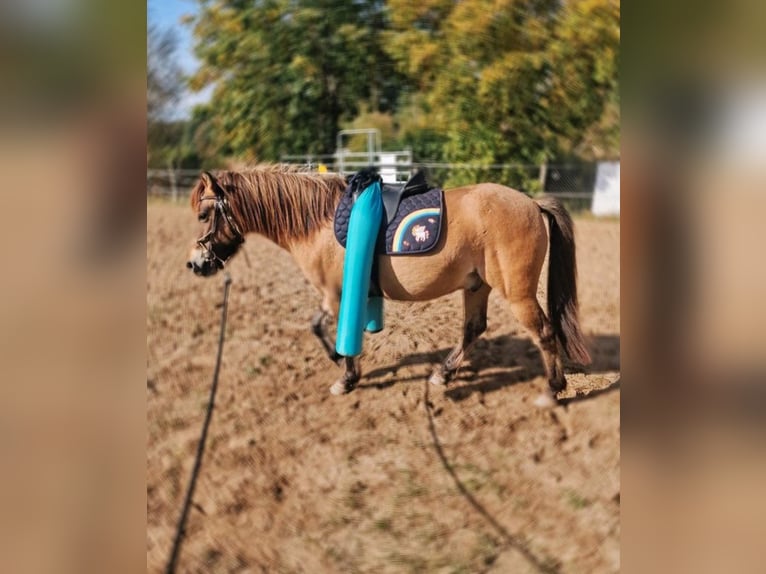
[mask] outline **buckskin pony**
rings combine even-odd
[[[444,192],[444,225],[435,248],[426,255],[378,256],[378,283],[385,298],[401,301],[424,301],[462,290],[464,302],[464,324],[462,340],[431,373],[429,383],[440,385],[447,383],[457,370],[470,346],[486,330],[488,298],[492,288],[500,293],[541,352],[549,387],[553,397],[567,386],[560,351],[576,363],[589,364],[590,358],[578,320],[575,245],[573,223],[564,206],[554,197],[533,198],[507,187],[490,182],[450,189]],[[198,276],[212,276],[236,253],[249,233],[259,233],[289,252],[308,280],[322,295],[321,307],[311,321],[312,332],[318,337],[331,360],[345,363],[345,373],[329,388],[334,395],[352,391],[362,375],[358,358],[339,357],[326,325],[338,313],[342,285],[344,249],[335,238],[332,218],[348,182],[342,175],[314,173],[280,165],[269,165],[241,171],[204,172],[191,193],[191,204],[203,229],[186,265]],[[540,307],[536,295],[539,277],[550,246],[547,294],[549,318]],[[549,218],[548,232],[542,217]]]

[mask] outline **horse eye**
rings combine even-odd
[[[207,220],[208,218],[208,212],[207,211],[200,213],[198,216],[198,220],[201,222],[203,222]]]

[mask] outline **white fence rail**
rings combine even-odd
[[[342,149],[333,154],[313,155],[309,154],[301,155],[281,155],[281,162],[316,168],[321,164],[326,166],[329,170],[346,175],[349,175],[364,168],[371,166],[378,168],[382,178],[386,183],[404,182],[411,176],[413,167],[412,154],[411,150],[393,151],[372,151],[354,152]]]
[[[519,189],[519,183],[512,181],[500,181],[501,175],[513,170],[539,175],[541,187],[545,193],[563,199],[570,209],[581,210],[590,210],[593,206],[599,164],[550,164],[543,166],[520,164],[489,164],[432,162],[412,162],[404,152],[376,152],[377,166],[386,181],[405,181],[415,169],[425,170],[429,179],[436,185],[442,185],[452,172],[459,170],[481,170],[488,181],[495,181]],[[201,169],[149,169],[147,173],[147,196],[161,197],[178,201],[188,201],[188,195],[200,177]],[[321,164],[327,165],[328,170],[349,174],[369,165],[367,152],[346,155],[342,171],[334,161],[337,155],[291,155],[282,157],[283,162],[316,169]],[[617,203],[616,214],[619,214],[619,176],[617,176],[616,187]],[[619,175],[619,162],[616,162],[617,171]],[[498,177],[492,177],[493,171]]]

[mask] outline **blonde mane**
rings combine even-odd
[[[242,171],[222,171],[214,173],[217,184],[223,189],[231,207],[232,216],[243,230],[260,233],[283,246],[296,239],[306,239],[317,231],[332,217],[346,184],[345,178],[338,174],[322,174],[286,165],[261,165]],[[201,180],[192,192],[192,206],[196,210],[204,190],[204,184]]]

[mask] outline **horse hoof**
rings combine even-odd
[[[533,404],[537,407],[541,409],[550,409],[555,407],[558,405],[558,401],[552,393],[541,393],[534,399]]]
[[[566,389],[567,385],[567,381],[563,371],[563,369],[560,365],[556,364],[551,375],[549,375],[548,382],[549,388],[554,395]]]
[[[432,373],[428,380],[430,384],[438,386],[443,386],[447,383],[447,379],[444,374],[437,370]]]
[[[350,392],[355,389],[355,384],[342,379],[332,384],[330,388],[330,393],[333,395],[338,396],[346,394]]]
[[[565,390],[567,386],[566,377],[562,376],[558,379],[551,379],[549,382],[549,387],[552,393],[557,393]]]

